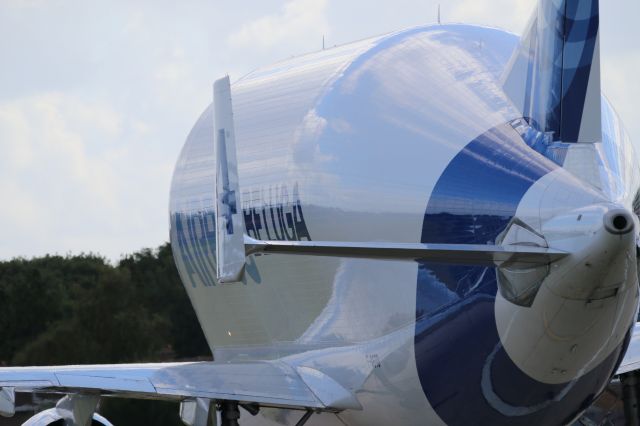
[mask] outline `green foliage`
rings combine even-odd
[[[179,417],[179,404],[175,402],[156,401],[148,400],[138,400],[114,398],[104,398],[99,409],[100,413],[115,425],[143,425],[166,426],[180,425],[184,426]]]
[[[177,272],[168,243],[155,250],[146,249],[123,258],[117,265],[111,265],[104,258],[92,254],[75,256],[48,256],[27,260],[21,258],[0,263],[0,364],[14,366],[165,361],[169,360],[211,356],[210,352]],[[177,424],[177,404],[144,401],[128,402],[121,400],[108,400],[102,405],[108,414],[122,416],[140,416],[140,422],[115,422],[122,424]],[[174,417],[166,415],[170,407]],[[166,423],[159,423],[158,418],[166,419]]]

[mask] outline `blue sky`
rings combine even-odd
[[[149,1],[3,0],[0,6],[0,196],[4,202],[0,212],[3,236],[0,242],[0,259],[56,253],[97,252],[117,261],[121,254],[159,245],[168,239],[168,193],[173,166],[189,129],[210,100],[212,80],[228,73],[235,79],[261,65],[319,49],[324,35],[327,47],[437,20],[437,3],[442,3],[442,21],[484,24],[521,33],[536,0],[398,0],[390,1],[338,0]],[[640,30],[635,21],[640,14],[640,2],[628,0],[601,1],[603,87],[636,141],[640,142],[640,126],[634,114],[640,88],[636,80],[640,66]]]

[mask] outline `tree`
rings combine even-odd
[[[168,242],[155,250],[145,249],[125,257],[114,267],[102,257],[91,254],[64,257],[52,256],[30,259],[16,259],[0,263],[0,362],[5,365],[52,365],[164,361],[187,358],[210,358],[210,351],[180,279],[172,256]],[[135,418],[137,424],[180,424],[177,414],[177,404],[109,399],[101,404],[102,413],[119,418]],[[173,410],[176,415],[168,415],[168,410]]]

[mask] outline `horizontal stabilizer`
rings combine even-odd
[[[44,392],[117,396],[132,398],[167,400],[183,400],[187,398],[201,398],[255,403],[261,406],[282,407],[297,409],[312,409],[320,411],[338,411],[346,409],[361,409],[359,402],[353,394],[324,373],[309,367],[295,367],[279,361],[257,361],[232,363],[204,362],[68,366],[36,367],[0,367],[0,387],[12,396],[14,392]],[[13,409],[9,400],[0,407],[6,413]]]
[[[547,248],[532,246],[514,246],[455,244],[390,243],[378,242],[337,242],[315,241],[261,241],[245,236],[246,254],[264,253],[298,255],[308,255],[395,260],[419,260],[440,263],[491,266],[496,266],[505,263],[515,265],[547,264],[567,256],[567,252]]]
[[[599,0],[539,0],[533,16],[512,58],[503,78],[504,89],[529,123],[540,131],[552,133],[554,141],[571,142],[598,142],[602,141],[599,29]]]

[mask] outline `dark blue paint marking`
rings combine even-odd
[[[540,383],[527,376],[514,364],[501,346],[496,324],[494,309],[497,287],[496,268],[420,263],[418,273],[416,317],[415,352],[419,376],[425,394],[439,416],[449,425],[489,424],[522,425],[563,424],[573,418],[579,408],[590,404],[608,382],[625,346],[621,346],[596,368],[575,382],[567,394],[562,394],[568,384],[552,385]],[[508,124],[491,130],[470,143],[450,163],[436,185],[426,210],[421,241],[427,243],[493,244],[515,214],[519,203],[531,185],[558,166],[529,147]],[[543,406],[527,415],[499,412],[489,404],[482,388],[482,372],[489,362],[491,390],[505,403],[517,407]]]
[[[531,85],[526,88],[529,101],[525,106],[524,116],[533,119],[529,122],[543,132],[555,132],[555,136],[558,137],[561,120],[562,90],[562,57],[564,45],[564,4],[561,11],[553,2],[543,2],[536,22],[532,28],[531,40],[537,40],[535,45],[530,46],[530,54],[533,59],[529,61],[529,74],[526,81]]]
[[[215,259],[215,253],[212,248],[215,244],[212,246],[210,242],[215,241],[215,222],[212,214],[199,213],[194,218],[197,222],[199,232],[196,233],[199,244],[199,250],[202,254],[203,260],[206,269],[214,274],[216,270]]]
[[[186,275],[181,278],[193,287],[197,287],[197,278],[207,287],[216,285],[216,218],[214,210],[207,210],[188,213],[174,213],[171,217],[172,234],[176,239],[171,241],[177,258],[181,259]],[[264,206],[260,209],[254,208],[247,208],[242,210],[246,233],[253,238],[262,239],[263,235],[270,239],[272,232],[279,240],[312,241],[303,215],[302,206],[298,193],[297,183],[293,189],[294,202],[290,202],[287,189],[283,187],[276,190],[279,200],[274,205]],[[262,281],[260,273],[254,260],[251,256],[248,261],[246,270],[249,276],[258,284]],[[243,282],[246,284],[246,276]]]
[[[554,133],[554,139],[566,142],[577,142],[583,118],[591,69],[594,58],[599,25],[599,0],[565,0],[561,2],[542,2],[530,32],[523,40],[533,41],[526,47],[521,58],[528,61],[527,66],[524,107],[523,114],[538,131]],[[524,78],[518,74],[515,78]]]
[[[566,0],[565,32],[565,45],[563,54],[562,87],[563,85],[560,138],[563,142],[577,142],[582,122],[589,81],[591,73],[591,68],[594,57],[599,26],[599,0]],[[580,20],[580,14],[585,12],[579,8],[588,8],[588,17]]]
[[[578,380],[567,394],[559,402],[551,402],[542,409],[525,416],[508,416],[497,411],[488,404],[481,388],[482,371],[499,341],[494,315],[494,296],[490,296],[492,284],[490,281],[487,286],[455,305],[451,306],[442,313],[439,321],[435,323],[425,320],[420,321],[416,330],[416,352],[421,382],[426,395],[439,416],[449,425],[548,425],[565,424],[575,417],[576,413],[589,406],[608,382],[615,371],[626,345],[622,345],[595,369]],[[545,403],[561,394],[568,384],[550,385],[536,382],[521,371],[510,359],[500,346],[491,365],[491,382],[493,390],[503,402],[518,407],[534,406]]]
[[[311,237],[306,224],[302,210],[302,205],[298,195],[298,187],[295,183],[293,193],[294,200],[289,202],[289,195],[286,186],[276,187],[275,190],[277,202],[267,205],[262,205],[262,207],[248,207],[243,209],[243,215],[247,236],[261,240],[264,234],[267,240],[294,241],[300,241],[304,240],[311,241]],[[246,194],[246,199],[250,198],[250,194]],[[270,195],[272,189],[269,188]]]
[[[206,286],[214,286],[215,282],[211,274],[215,271],[215,249],[216,245],[215,222],[215,214],[211,211],[197,212],[192,214],[174,213],[171,218],[177,240],[178,255],[183,262],[187,276],[182,278],[195,287],[197,287],[195,276],[199,277]],[[172,241],[172,246],[177,242]]]
[[[184,266],[187,276],[182,279],[187,279],[194,289],[196,285],[194,277],[197,273],[193,260],[193,256],[189,249],[189,245],[186,238],[187,237],[183,221],[183,215],[179,214],[174,214],[172,217],[173,225],[176,230],[178,249],[179,254]]]
[[[204,253],[201,245],[199,242],[198,233],[205,234],[203,229],[200,228],[200,223],[198,219],[200,213],[187,216],[189,242],[195,255],[194,258],[196,268],[199,272],[199,276],[202,278],[205,285],[214,285],[215,283],[213,276],[207,269],[205,263],[206,253]],[[206,246],[206,240],[205,242],[205,248]]]

